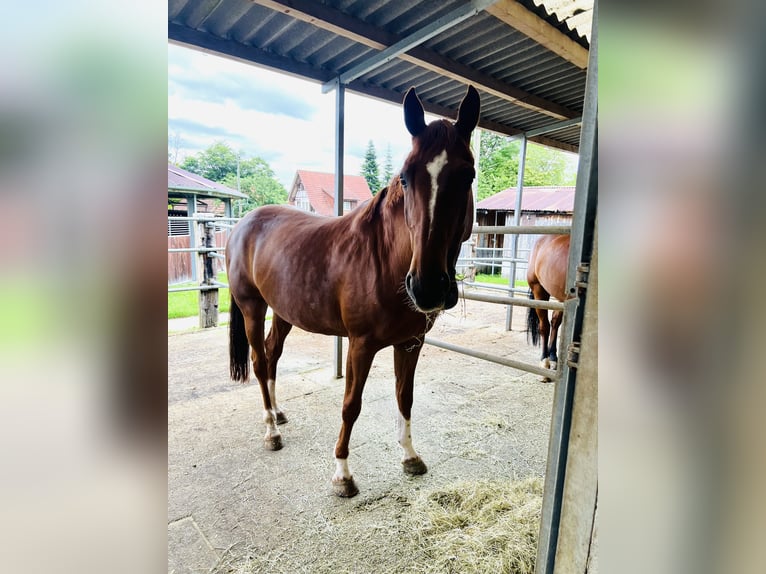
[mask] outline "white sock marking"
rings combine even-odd
[[[411,423],[408,419],[407,421],[400,413],[398,423],[398,441],[404,452],[402,461],[419,457],[412,446],[411,431]]]
[[[352,478],[348,466],[347,459],[342,459],[336,458],[336,470],[333,479],[334,481],[349,480]]]
[[[263,420],[266,425],[266,438],[271,438],[277,436],[281,434],[277,427],[276,422],[276,415],[273,409],[271,411],[267,410],[263,410]]]
[[[434,219],[435,204],[438,191],[438,177],[444,167],[447,163],[447,152],[446,149],[432,159],[433,160],[426,165],[426,168],[431,177],[431,194],[429,198],[429,237],[432,231]]]

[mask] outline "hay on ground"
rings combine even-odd
[[[533,574],[535,565],[542,501],[543,486],[540,477],[514,482],[461,482],[444,488],[422,493],[413,503],[410,516],[415,541],[426,558],[424,572],[458,572],[467,574],[491,572],[513,574]]]

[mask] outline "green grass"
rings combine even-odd
[[[508,285],[508,279],[499,275],[483,274],[477,274],[475,280],[476,283],[487,283],[504,285]],[[523,280],[517,280],[515,283],[515,287],[528,287],[528,283]]]
[[[179,292],[168,293],[168,319],[196,316],[199,312],[198,297],[199,299],[199,291],[185,291]],[[230,306],[230,297],[228,288],[219,288],[219,312],[229,312]],[[226,273],[222,272],[218,274],[217,280],[223,283],[227,283]],[[194,282],[186,282],[188,283],[176,284],[170,288],[198,285]]]
[[[181,292],[168,293],[168,319],[180,318],[194,316],[198,315],[199,311],[198,303],[199,291],[185,291]],[[481,283],[488,283],[504,285],[508,285],[508,279],[499,275],[481,274],[477,274],[474,282]],[[230,308],[230,297],[228,288],[221,288],[219,291],[219,312],[229,312]],[[226,273],[222,272],[218,274],[218,282],[227,283]],[[180,284],[176,284],[171,287],[183,287],[197,285],[194,281]],[[528,287],[527,281],[517,280],[515,287]]]

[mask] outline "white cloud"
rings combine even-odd
[[[200,124],[206,128],[197,133],[178,133],[182,141],[180,156],[194,154],[221,138],[250,156],[259,156],[266,159],[283,185],[290,186],[296,169],[305,169],[332,172],[334,168],[334,137],[335,93],[322,94],[319,84],[253,66],[169,44],[168,55],[168,71],[169,81],[168,112],[169,122],[188,122],[184,125]],[[360,174],[365,149],[371,139],[374,143],[379,164],[382,170],[387,145],[391,145],[394,171],[403,163],[410,146],[410,137],[404,125],[401,107],[347,92],[345,102],[345,140],[344,169],[347,174]],[[193,78],[213,86],[225,74],[227,82],[240,77],[243,87],[255,82],[268,83],[268,93],[283,93],[286,106],[297,98],[309,103],[314,112],[309,119],[292,118],[288,110],[282,113],[268,113],[257,110],[257,103],[249,102],[248,109],[243,109],[234,98],[215,102],[200,92],[197,96],[188,89],[191,83],[181,89],[184,79]],[[220,131],[220,138],[212,135]]]

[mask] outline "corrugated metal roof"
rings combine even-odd
[[[468,83],[480,91],[482,102],[480,126],[500,133],[514,135],[581,115],[583,109],[588,40],[580,25],[592,11],[592,0],[499,0],[488,8],[437,34],[413,48],[350,82],[346,89],[399,104],[408,88],[415,85],[427,111],[453,119]],[[469,3],[458,0],[406,2],[395,0],[168,0],[169,38],[173,42],[251,62],[320,82],[328,82],[390,46]],[[579,141],[579,125],[569,129],[529,138],[544,144],[576,152]]]
[[[574,208],[575,186],[550,187],[546,186],[524,186],[522,192],[522,211],[547,212],[557,212],[572,213]],[[517,188],[509,188],[477,203],[476,210],[488,210],[515,211]]]
[[[520,0],[521,4],[551,22],[557,22],[556,27],[562,31],[570,34],[574,33],[576,37],[586,48],[590,42],[593,5],[593,0]]]
[[[212,181],[183,169],[172,164],[168,163],[168,190],[204,197],[227,198],[235,199],[246,198],[246,195],[221,184]]]

